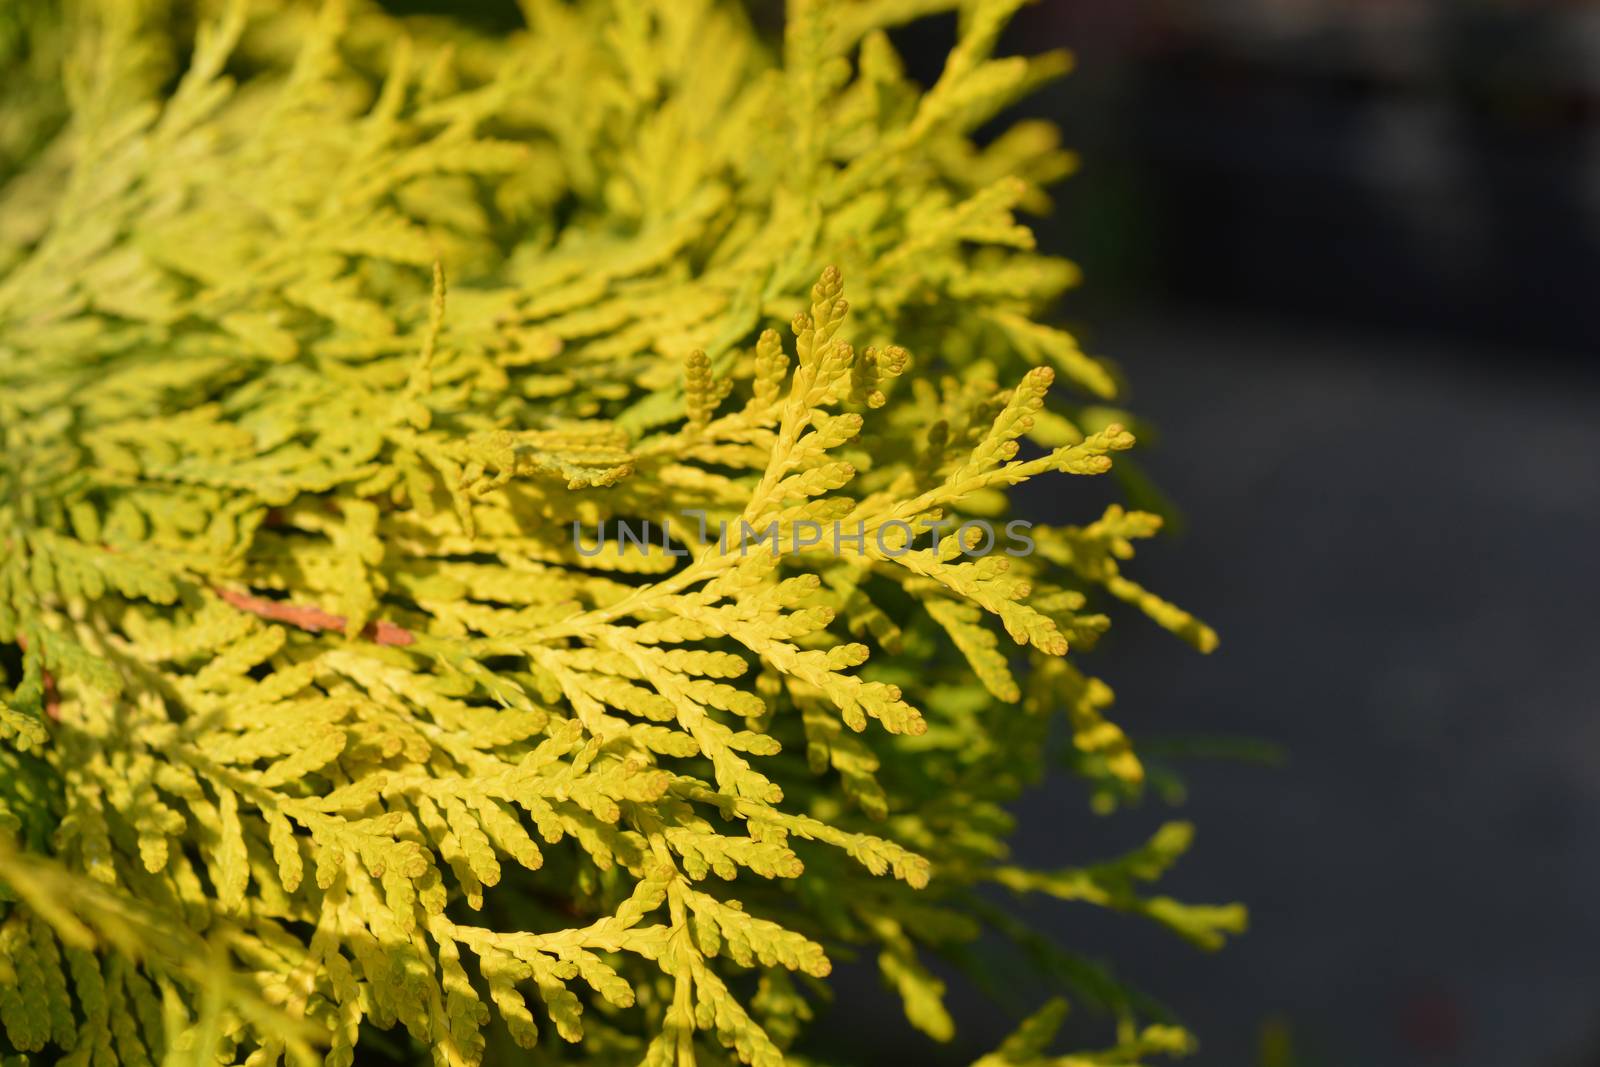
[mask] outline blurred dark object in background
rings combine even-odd
[[[1447,0],[1048,0],[1021,13],[1008,43],[1019,51],[1060,44],[1080,53],[1081,71],[1035,106],[1061,123],[1091,166],[1064,196],[1058,245],[1087,261],[1099,299],[1159,299],[1350,322],[1553,349],[1578,347],[1600,338],[1600,9],[1589,3],[1499,3]]]

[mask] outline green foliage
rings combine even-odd
[[[526,32],[490,40],[443,22],[400,23],[360,5],[99,3],[16,6],[0,45],[30,59],[0,131],[21,172],[0,191],[0,643],[0,1016],[10,1051],[66,1063],[357,1061],[356,1045],[402,1028],[442,1066],[514,1059],[511,1042],[543,1062],[777,1065],[800,1036],[835,958],[872,953],[915,1027],[942,1041],[955,1029],[929,961],[998,930],[1117,1014],[1117,1048],[1074,1058],[1046,1054],[1062,1007],[1049,1008],[983,1064],[1130,1064],[1193,1044],[1109,979],[1030,936],[977,891],[1000,886],[1143,915],[1208,948],[1243,926],[1243,911],[1143,895],[1191,839],[1179,823],[1123,859],[1079,869],[1034,872],[1008,862],[1009,803],[1043,772],[1056,719],[1097,796],[1136,796],[1144,767],[1108,713],[1111,691],[1068,660],[1109,625],[1092,605],[1109,595],[1207,650],[1213,633],[1121,573],[1155,518],[1114,508],[1080,528],[1034,529],[1036,555],[972,552],[957,524],[1006,516],[1005,490],[1025,480],[1103,475],[1134,438],[1103,414],[1115,379],[1040,315],[1075,278],[1071,264],[1040,255],[1014,212],[1048,207],[1042,187],[1071,168],[1048,126],[1022,122],[979,147],[972,132],[1068,63],[1064,56],[996,58],[992,49],[1017,0],[811,0],[793,3],[780,55],[770,54],[736,7],[710,0],[525,0]],[[960,7],[961,39],[931,90],[909,82],[884,30],[907,17]],[[675,532],[670,552],[594,543],[619,521]],[[190,20],[199,24],[192,52],[168,35]],[[1046,396],[1057,375],[1078,399]]]

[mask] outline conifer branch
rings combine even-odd
[[[368,5],[143,4],[15,0],[0,11],[0,60],[19,73],[0,138],[0,841],[0,1055],[109,1067],[173,1061],[354,1065],[398,1027],[448,1067],[509,1063],[490,1021],[546,1061],[780,1065],[794,1050],[837,957],[872,954],[910,1023],[942,1041],[958,1027],[929,954],[957,954],[988,925],[1027,942],[978,892],[987,885],[1141,915],[1208,949],[1245,924],[1238,906],[1186,905],[1145,888],[1190,845],[1182,823],[1120,860],[1042,870],[1005,860],[1019,790],[1065,759],[1100,808],[1139,798],[1148,776],[1103,684],[1078,659],[1110,625],[1102,605],[1122,601],[1204,650],[1217,635],[1136,581],[1133,545],[1157,532],[1155,517],[1114,507],[1078,526],[1030,528],[1025,551],[983,541],[1007,529],[1012,485],[1102,475],[1135,440],[1081,406],[1113,395],[1115,378],[1044,317],[1076,271],[1038,252],[1017,211],[1038,211],[1072,159],[1037,122],[980,140],[979,128],[1066,63],[993,54],[1016,0],[805,0],[775,55],[733,1],[524,3],[530,32],[488,38],[448,20],[409,24]],[[887,31],[908,17],[960,7],[959,43],[931,91],[909,79]],[[1128,996],[1107,1064],[1181,1054],[1193,1043]],[[1046,1065],[1059,1008],[1046,1008],[984,1065]]]

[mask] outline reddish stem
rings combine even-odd
[[[343,632],[348,621],[344,618],[313,606],[298,605],[255,596],[222,587],[213,587],[213,591],[232,606],[270,621],[278,622],[311,632],[332,631]],[[409,630],[384,620],[377,620],[366,625],[361,632],[361,637],[381,645],[403,646],[413,644],[416,638]]]
[[[41,673],[44,696],[44,710],[46,715],[50,720],[59,722],[61,717],[60,707],[61,703],[56,681],[51,671],[41,663]],[[15,641],[22,650],[26,651],[28,646],[26,637],[18,634]],[[43,653],[41,649],[41,658]]]

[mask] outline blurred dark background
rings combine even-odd
[[[1022,804],[1019,858],[1048,867],[1119,854],[1175,814],[1199,825],[1198,843],[1161,889],[1188,901],[1247,901],[1253,929],[1211,957],[1137,921],[1051,900],[1028,908],[1029,921],[1158,998],[1203,1038],[1198,1067],[1594,1067],[1600,1063],[1600,568],[1600,108],[1600,6],[1572,0],[1044,0],[1019,14],[1005,50],[1073,49],[1080,69],[1023,110],[1058,122],[1085,163],[1039,228],[1044,247],[1079,261],[1088,281],[1061,309],[1089,350],[1120,363],[1133,385],[1128,404],[1161,432],[1140,461],[1184,513],[1182,532],[1143,549],[1135,576],[1215,624],[1224,642],[1204,658],[1127,614],[1087,663],[1119,691],[1117,719],[1141,740],[1195,734],[1265,739],[1288,754],[1277,768],[1226,761],[1182,762],[1188,799],[1175,811],[1153,798],[1134,810],[1098,818],[1073,780],[1054,781]],[[1044,998],[995,999],[948,970],[959,1041],[938,1051],[910,1031],[867,963],[840,971],[840,1000],[824,1020],[823,1045],[875,1064],[970,1064]],[[914,72],[931,83],[955,35],[954,19],[929,19],[896,34]],[[1028,502],[1039,519],[1087,519],[1076,485],[1069,496]],[[1108,1021],[1080,1003],[1070,1025],[1089,1042],[1108,1037]],[[439,8],[439,0],[394,0],[394,8]]]
[[[1133,385],[1127,404],[1161,432],[1141,461],[1185,513],[1181,533],[1143,550],[1135,575],[1217,626],[1223,647],[1204,659],[1126,614],[1088,664],[1118,690],[1118,720],[1138,737],[1213,734],[1269,739],[1288,753],[1277,769],[1225,761],[1181,763],[1198,844],[1162,888],[1185,900],[1249,902],[1253,929],[1214,957],[1190,951],[1162,932],[1054,902],[1031,909],[1031,920],[1159,998],[1201,1036],[1203,1067],[1587,1067],[1600,1064],[1600,652],[1600,365],[1600,5],[1395,0],[1048,0],[1023,11],[1006,40],[1011,52],[1071,47],[1080,68],[1027,109],[1059,123],[1085,163],[1040,229],[1044,245],[1081,263],[1088,281],[1061,309],[1089,350],[1117,361]],[[1061,779],[1022,804],[1019,854],[1045,866],[1114,855],[1175,812],[1154,801],[1106,820],[1087,814],[1081,789]],[[1005,1030],[971,987],[951,979],[968,1029],[947,1062],[966,1062]],[[922,78],[935,78],[955,28],[934,20],[899,35]],[[1082,520],[1082,499],[1033,500],[1042,517]],[[883,1036],[882,1062],[925,1062],[910,1043]]]

